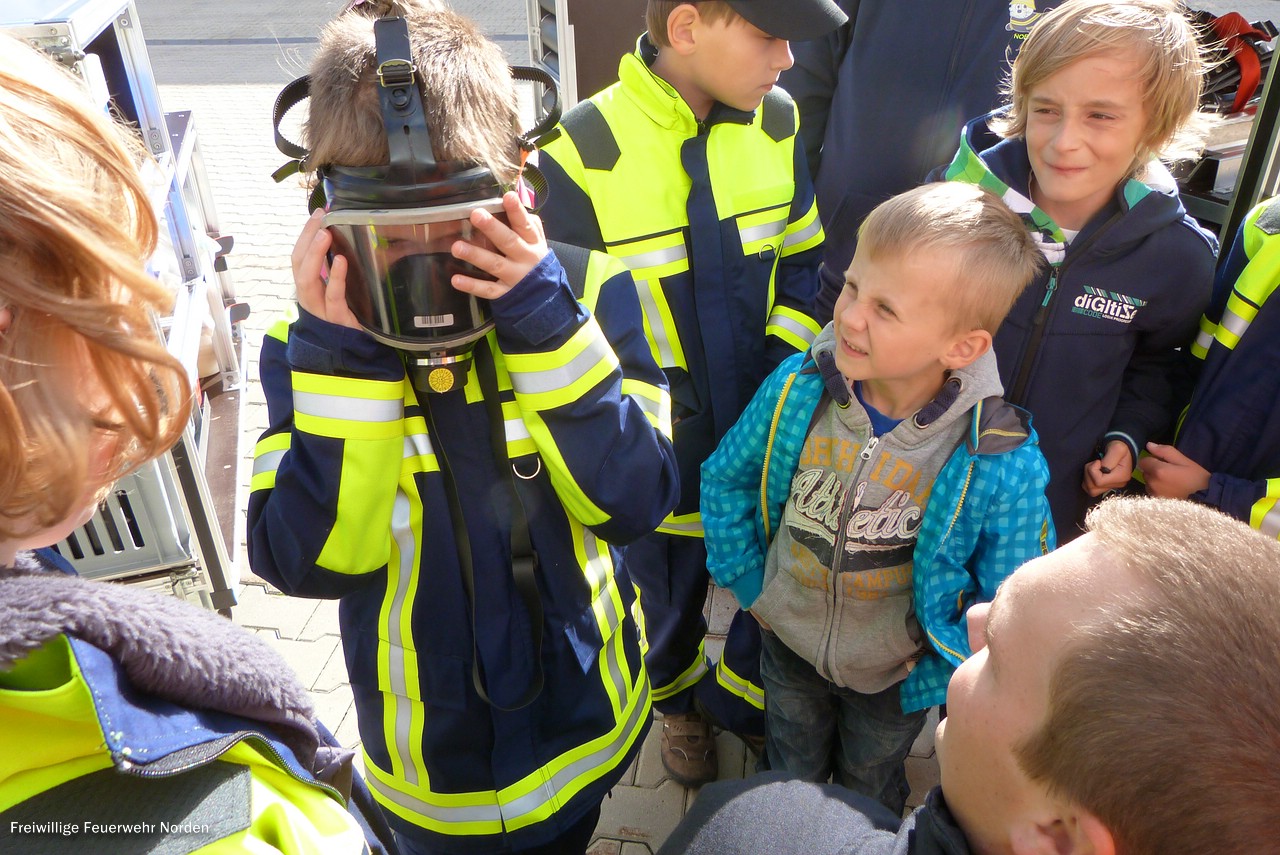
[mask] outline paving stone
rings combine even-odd
[[[269,593],[264,587],[257,585],[246,585],[240,592],[237,605],[233,610],[233,620],[241,626],[275,629],[283,639],[296,639],[316,609],[318,601],[286,596],[278,593]]]
[[[347,715],[354,712],[354,705],[352,693],[349,687],[345,684],[327,692],[311,691],[310,694],[315,707],[316,716],[330,731],[335,733]]]
[[[929,710],[928,716],[921,732],[917,737],[910,751],[910,756],[921,757],[930,757],[934,755],[936,730],[939,722],[939,707],[934,707]]]
[[[318,641],[302,642],[285,638],[272,639],[272,644],[294,670],[305,687],[313,689],[329,661],[339,648],[337,637],[326,637]],[[325,681],[319,688],[325,691],[333,690],[340,682]]]
[[[660,847],[683,815],[686,789],[673,781],[667,780],[656,788],[634,787],[615,787],[603,804],[597,833],[600,837],[620,841],[647,844],[653,851]]]
[[[734,614],[738,611],[738,602],[728,590],[713,585],[711,589],[712,602],[708,624],[710,633],[723,635],[727,633]]]
[[[341,686],[346,686],[349,681],[343,650],[339,637],[331,634],[323,636],[316,640],[304,643],[314,645],[318,648],[329,647],[330,653],[322,668],[317,674],[313,682],[307,685],[314,691],[321,692],[332,691]]]
[[[298,634],[298,639],[304,641],[316,640],[326,635],[339,636],[339,621],[338,616],[339,604],[337,600],[317,600],[316,607],[307,622]]]

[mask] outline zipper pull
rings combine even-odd
[[[1057,288],[1057,273],[1053,271],[1046,286],[1046,290],[1044,298],[1042,302],[1042,308],[1047,308],[1050,301]]]
[[[860,454],[860,459],[864,461],[870,460],[872,455],[880,440],[880,437],[872,435],[863,449]]]

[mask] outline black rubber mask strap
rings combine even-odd
[[[441,435],[435,422],[430,401],[424,402],[430,438],[439,463],[448,502],[464,590],[470,605],[473,647],[472,683],[481,700],[499,710],[512,711],[528,706],[541,692],[545,681],[540,661],[543,633],[543,613],[537,585],[538,559],[531,542],[527,515],[513,476],[514,470],[506,449],[506,437],[493,356],[486,341],[478,342],[473,357],[484,403],[488,412],[491,445],[496,466],[506,477],[500,477],[503,487],[509,492],[511,512],[510,535],[513,582],[530,619],[530,643],[534,653],[535,675],[530,684],[512,706],[504,706],[493,701],[485,688],[477,642],[476,596],[473,558],[455,478],[440,441]]]

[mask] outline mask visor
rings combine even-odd
[[[331,211],[325,214],[324,224],[334,238],[334,251],[348,259],[346,298],[353,314],[374,338],[395,348],[414,352],[457,355],[469,350],[492,326],[488,302],[452,288],[451,277],[457,273],[488,279],[484,272],[451,256],[451,246],[459,239],[493,251],[495,247],[469,221],[470,213],[480,207],[506,222],[500,198],[485,201],[426,208],[350,210]]]

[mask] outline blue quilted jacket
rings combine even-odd
[[[971,603],[991,600],[999,584],[1021,564],[1054,548],[1055,535],[1045,491],[1049,471],[1026,412],[992,396],[973,407],[969,434],[944,465],[933,486],[914,552],[913,586],[917,618],[931,644],[902,686],[901,699],[904,712],[943,703],[950,674],[970,653],[964,614]],[[768,377],[743,414],[702,467],[701,505],[710,573],[717,583],[730,589],[744,609],[750,607],[762,590],[767,549],[778,527],[813,414],[825,390],[821,376],[809,352],[788,358]]]

